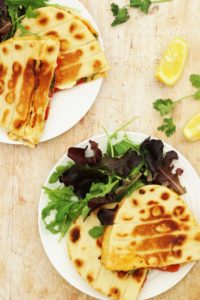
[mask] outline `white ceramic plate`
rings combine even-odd
[[[51,107],[48,119],[45,125],[45,129],[42,137],[41,142],[49,140],[65,132],[74,126],[89,110],[96,99],[102,83],[102,78],[94,81],[80,85],[68,90],[57,92],[54,97],[51,103]],[[55,3],[77,9],[81,13],[83,17],[90,21],[90,22],[99,33],[99,31],[96,23],[92,17],[83,5],[77,0],[54,0],[49,3]],[[21,143],[10,140],[7,135],[5,129],[0,128],[0,142],[11,144],[19,144]],[[101,36],[99,34],[99,39],[102,46],[103,47]]]
[[[104,300],[109,298],[107,298],[96,291],[83,280],[76,271],[69,259],[67,252],[66,240],[64,239],[58,244],[58,236],[52,234],[46,230],[41,218],[41,212],[48,200],[46,195],[42,192],[40,199],[38,215],[39,229],[40,235],[44,249],[51,262],[55,268],[68,282],[81,291],[95,298]],[[185,265],[178,271],[174,273],[155,271],[151,271],[141,292],[138,300],[145,300],[156,296],[166,291],[175,285],[190,271],[194,264],[193,262]],[[179,159],[174,165],[181,168],[185,171],[181,177],[181,183],[187,188],[187,193],[183,197],[194,213],[200,222],[200,205],[199,201],[200,185],[200,180],[197,174],[188,161],[177,151],[167,144],[165,144],[165,151],[174,150],[178,153]],[[107,138],[104,134],[90,138],[98,143],[103,152],[106,150]],[[52,188],[54,186],[48,184],[49,178],[58,165],[66,164],[68,160],[66,153],[52,169],[44,185]],[[136,143],[141,143],[147,136],[143,134],[128,132],[128,137]],[[80,147],[85,147],[88,142],[88,140],[77,145]]]

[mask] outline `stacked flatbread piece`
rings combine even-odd
[[[169,189],[165,187],[157,185],[149,185],[138,189],[119,203],[119,207],[115,215],[114,224],[106,227],[105,231],[102,237],[95,240],[88,234],[89,230],[95,226],[99,226],[99,220],[94,212],[83,222],[82,217],[78,218],[69,231],[67,239],[67,243],[69,256],[82,278],[103,294],[115,300],[136,300],[143,286],[149,270],[156,268],[160,268],[189,262],[200,259],[200,227],[185,201],[178,195]],[[106,208],[113,208],[111,204]]]
[[[19,28],[16,33],[15,37],[0,44],[0,126],[6,129],[10,138],[14,140],[20,141],[34,148],[39,142],[43,132],[48,113],[49,101],[55,91],[57,90],[70,88],[78,84],[96,79],[105,75],[109,67],[103,51],[97,39],[98,35],[89,22],[73,11],[51,6],[34,10],[37,14],[36,18],[24,18],[22,23],[26,30],[27,36],[22,38]]]
[[[14,38],[0,44],[0,126],[7,129],[9,137],[12,139],[20,141],[31,146],[38,144],[44,128],[46,110],[49,103],[49,91],[56,67],[60,44],[56,39],[49,37],[44,37],[40,38],[33,36],[31,37],[26,37]]]
[[[59,89],[64,89],[69,88],[77,84],[80,80],[89,81],[104,76],[109,69],[108,64],[99,42],[97,39],[98,34],[88,21],[84,20],[81,16],[72,10],[68,9],[62,9],[55,7],[46,7],[35,10],[39,15],[35,18],[29,19],[25,18],[22,22],[23,26],[30,32],[42,36],[52,36],[58,39],[60,43],[60,50],[58,62],[58,67],[56,71],[55,87]],[[18,30],[15,35],[20,35],[20,30]]]
[[[126,198],[121,202],[120,207],[117,213],[114,221],[114,225],[107,227],[104,235],[101,261],[106,268],[112,270],[122,270],[126,271],[141,268],[156,268],[165,267],[177,264],[181,264],[200,259],[200,227],[186,203],[181,197],[172,191],[165,187],[156,185],[150,185],[141,188],[133,193],[130,197]]]
[[[117,272],[106,269],[101,262],[102,238],[94,239],[88,234],[88,231],[95,226],[99,226],[99,222],[95,214],[91,214],[83,223],[82,217],[79,217],[73,225],[68,233],[67,242],[69,256],[75,267],[82,278],[98,291],[114,300],[132,300],[136,299],[144,283],[147,274],[147,270],[140,269],[133,273],[129,273],[121,271]]]

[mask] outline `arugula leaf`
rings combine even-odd
[[[120,178],[114,175],[110,175],[112,176],[109,176],[108,181],[106,184],[102,183],[93,183],[90,189],[89,193],[87,193],[85,198],[84,200],[86,203],[87,204],[91,199],[99,197],[103,197],[110,193],[112,191],[118,186]],[[87,205],[83,208],[82,215],[84,221],[89,214],[91,210]]]
[[[176,127],[174,123],[173,124],[173,119],[171,118],[164,118],[163,123],[159,128],[158,126],[158,130],[163,132],[165,133],[167,137],[169,137],[175,133],[176,129]]]
[[[190,76],[190,80],[192,84],[192,86],[198,88],[199,90],[200,86],[200,75],[196,74],[191,74]]]
[[[29,6],[26,11],[25,14],[26,17],[29,18],[36,18],[39,14],[39,13],[33,10],[31,6]]]
[[[21,32],[19,36],[34,35],[38,35],[28,30],[21,24],[17,22],[16,25],[18,29],[20,29]]]
[[[125,135],[121,141],[113,145],[114,154],[115,158],[117,156],[121,156],[123,155],[130,150],[133,150],[137,152],[138,154],[139,152],[139,148],[140,146],[136,144],[135,144],[129,139],[127,135]]]
[[[48,182],[51,184],[56,183],[58,180],[60,175],[61,175],[67,170],[71,168],[73,164],[73,162],[69,161],[66,166],[62,165],[57,167],[55,172],[50,176],[52,177],[50,177]]]
[[[115,146],[113,144],[113,139],[117,140],[119,132],[125,129],[133,122],[134,122],[137,117],[134,117],[134,118],[127,122],[127,123],[116,130],[111,134],[109,134],[107,130],[104,128],[103,128],[107,136],[108,140],[106,152],[107,155],[111,157],[115,157],[117,154],[118,148],[117,150],[118,146],[121,147],[119,146],[121,145],[116,146],[116,149],[115,148]],[[132,143],[133,142],[129,140],[126,134],[125,134],[123,139],[121,141],[123,144],[123,140],[129,143],[130,144],[132,144],[134,150],[138,151],[138,147]],[[116,150],[116,152],[115,154],[115,150]],[[124,154],[123,152],[122,155]]]
[[[123,7],[121,8],[117,5],[114,3],[112,3],[111,6],[111,10],[113,14],[114,18],[115,16],[114,20],[111,25],[114,27],[115,26],[123,23],[127,21],[130,17],[129,12],[128,14],[128,9],[127,7]]]
[[[93,227],[93,228],[88,231],[90,232],[88,232],[91,237],[95,239],[103,235],[105,228],[105,226],[97,226]]]
[[[173,111],[174,106],[175,108],[176,103],[170,99],[157,99],[153,104],[153,108],[159,112],[160,112],[161,116],[165,115]]]
[[[64,236],[74,220],[81,214],[82,209],[85,204],[76,197],[73,191],[73,187],[60,187],[55,189],[51,189],[44,187],[45,192],[48,196],[49,201],[46,207],[42,211],[42,220],[44,221],[46,229],[48,229],[51,233],[55,234],[60,233],[62,238]]]

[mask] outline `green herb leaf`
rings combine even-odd
[[[119,6],[117,4],[113,3],[111,3],[111,10],[113,14],[113,16],[117,16],[119,11]]]
[[[200,86],[200,75],[196,74],[192,74],[191,76],[190,74],[190,80],[192,84],[192,86],[198,88],[199,90]]]
[[[25,16],[28,18],[33,18],[37,17],[37,12],[34,12],[34,9],[47,6],[48,0],[34,0],[36,1],[28,0],[5,0],[5,4],[6,4],[8,8],[8,12],[12,23],[12,28],[10,32],[7,37],[8,38],[12,37],[15,33],[18,27],[21,31],[21,36],[26,35],[32,35],[33,33],[25,29],[21,24],[21,22]]]
[[[29,6],[26,11],[25,13],[25,17],[30,18],[36,18],[39,14],[39,13],[33,10],[31,6]]]
[[[63,166],[65,165],[59,166],[57,167],[55,172],[53,173],[49,179],[49,183],[52,184],[57,182],[59,178],[59,176],[63,174],[66,171],[72,167],[73,163],[73,162],[70,161],[66,164],[68,165]]]
[[[175,107],[176,103],[170,99],[157,99],[153,104],[153,108],[159,112],[160,112],[161,116],[165,115],[172,112],[174,107]]]
[[[165,118],[163,121],[163,126],[162,124],[159,128],[158,126],[158,130],[163,132],[165,133],[167,137],[169,137],[175,133],[176,129],[176,127],[174,123],[173,124],[173,119],[171,118]]]
[[[106,154],[111,157],[116,157],[114,156],[119,155],[117,153],[120,147],[120,145],[119,145],[115,147],[115,145],[118,143],[113,143],[113,140],[116,140],[118,137],[119,132],[126,129],[132,122],[134,122],[137,117],[134,117],[134,118],[127,122],[127,123],[116,130],[111,134],[109,134],[107,130],[104,128],[103,128],[108,138],[107,148],[106,150]],[[132,148],[138,152],[138,146],[133,144],[132,141],[129,140],[126,134],[125,134],[123,139],[120,141],[123,143],[122,141],[126,141],[127,143],[132,144]],[[123,154],[122,152],[121,156]],[[136,149],[137,147],[137,151]]]
[[[91,237],[95,239],[103,235],[105,228],[105,226],[97,226],[93,227],[93,228],[88,231],[90,232],[88,232]]]
[[[84,199],[80,199],[75,195],[72,187],[59,186],[58,188],[52,189],[45,187],[44,188],[45,193],[48,197],[48,203],[46,207],[42,211],[42,218],[44,222],[46,227],[51,233],[55,234],[60,233],[62,238],[70,227],[74,220],[76,220],[81,214],[84,220],[90,212],[90,210],[87,205],[89,200],[95,197],[102,197],[109,193],[117,187],[119,180],[118,176],[113,175],[108,177],[108,183],[93,183],[91,187],[89,192]],[[56,173],[52,180],[55,181],[60,170],[58,168],[58,173]],[[67,166],[61,166],[62,168]]]
[[[19,36],[34,35],[38,35],[28,30],[21,24],[17,22],[16,25],[18,29],[20,29],[21,32]]]
[[[194,95],[194,99],[196,100],[200,100],[200,88]]]
[[[45,192],[48,196],[49,201],[46,207],[42,211],[42,219],[44,222],[46,227],[51,233],[55,234],[60,233],[62,238],[64,236],[74,220],[80,215],[83,208],[85,204],[76,197],[73,191],[73,187],[60,187],[55,189],[51,189],[44,187]]]
[[[132,7],[139,8],[141,12],[142,12],[147,14],[150,6],[151,6],[151,1],[149,0],[130,0],[130,6]]]
[[[107,194],[108,194],[112,191],[118,186],[120,178],[119,177],[115,175],[111,175],[110,177],[109,175],[108,182],[106,183],[93,183],[90,189],[89,193],[86,194],[85,201],[87,202],[91,199],[95,197],[103,197]]]
[[[115,18],[111,25],[114,26],[121,24],[125,22],[130,18],[128,10],[128,8],[124,7],[121,8],[117,5],[113,3],[111,5],[111,10],[113,14],[113,15]]]

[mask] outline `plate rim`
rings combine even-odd
[[[58,273],[64,280],[75,288],[82,293],[88,295],[97,299],[111,299],[100,293],[101,298],[95,297],[92,293],[84,291],[81,287],[77,287],[74,283],[66,279],[60,270],[58,270],[54,263],[49,255],[46,250],[44,241],[42,237],[42,228],[41,224],[42,222],[41,216],[42,202],[42,198],[45,192],[41,189],[39,200],[38,209],[38,229],[41,242],[45,253],[49,260],[51,264]],[[188,268],[183,273],[178,280],[176,280],[174,284],[169,287],[167,287],[157,294],[153,295],[149,295],[148,297],[142,298],[138,294],[138,300],[147,300],[153,297],[159,296],[172,288],[182,281],[185,276],[189,273],[194,266],[196,261],[185,264],[183,267],[187,266]],[[191,164],[184,155],[175,148],[163,140],[164,146],[176,151],[178,155],[179,159],[183,160],[186,165],[186,167],[190,169],[200,182],[200,179],[198,174]],[[133,140],[136,136],[143,140],[148,137],[159,140],[160,138],[144,133],[137,132],[133,131],[126,130],[124,131],[120,131],[119,134],[123,133],[127,133],[128,135],[132,135]],[[78,143],[73,147],[79,147],[89,142],[89,140],[94,140],[99,139],[106,138],[106,133],[101,133],[92,136]],[[60,165],[65,158],[69,159],[66,154],[67,150],[64,155],[57,161],[51,169],[43,185],[49,184],[47,183],[51,175],[54,171],[56,167]],[[91,289],[98,293],[92,286],[88,285]],[[112,130],[107,133],[112,134]]]

